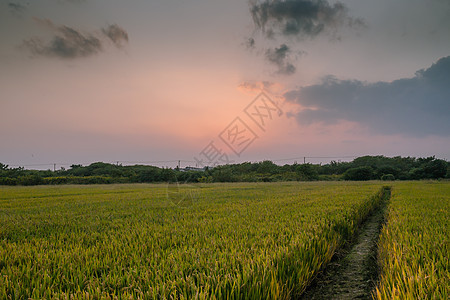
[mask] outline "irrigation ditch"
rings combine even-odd
[[[311,284],[301,296],[300,299],[304,300],[308,299],[371,299],[378,277],[377,252],[377,244],[382,226],[385,220],[385,211],[391,192],[391,187],[383,187],[383,198],[378,206],[376,206],[363,222],[354,236],[347,245],[337,251],[330,262]]]

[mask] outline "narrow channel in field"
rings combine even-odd
[[[384,218],[387,196],[376,210],[371,213],[361,226],[352,244],[338,252],[333,259],[320,275],[316,279],[301,297],[303,299],[370,299],[375,286],[378,275],[377,272],[377,243]],[[387,194],[391,193],[388,189]]]

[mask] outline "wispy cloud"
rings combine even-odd
[[[11,14],[17,17],[21,17],[26,10],[28,8],[25,6],[29,4],[27,4],[25,5],[18,2],[9,2],[8,1],[7,6]]]
[[[128,33],[122,28],[116,24],[112,24],[114,25],[110,25],[106,28],[102,29],[102,31],[117,47],[121,47],[125,44],[128,43],[129,38],[128,37]]]
[[[68,26],[54,24],[51,20],[45,19],[34,18],[35,22],[50,31],[54,34],[50,41],[43,41],[39,36],[24,40],[23,47],[31,52],[34,56],[39,56],[56,57],[66,59],[71,59],[91,56],[102,51],[104,47],[105,37],[113,42],[116,47],[121,47],[128,42],[128,34],[124,29],[115,24],[111,25],[106,28],[101,29],[102,34],[85,32],[79,30]]]
[[[274,82],[266,81],[243,81],[245,82],[241,82],[238,86],[239,89],[246,92],[258,92],[258,93],[264,90],[269,90],[276,85]]]

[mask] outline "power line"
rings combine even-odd
[[[351,158],[356,158],[359,156],[303,156],[299,157],[289,158],[284,158],[272,160],[273,161],[287,161],[294,160],[309,159],[332,159]]]
[[[182,164],[194,164],[197,162],[194,160],[186,160],[177,159],[173,160],[163,160],[141,161],[123,161],[117,160],[110,163],[119,165],[120,164],[141,164],[145,165],[152,164],[173,164],[179,166]],[[356,158],[360,156],[302,156],[287,158],[272,159],[271,161],[275,162],[288,161],[292,161],[303,160],[304,162],[308,159],[343,159]],[[13,164],[8,166],[13,167],[47,167],[56,170],[56,167],[68,166],[75,165],[75,163],[61,163],[43,163],[21,164]],[[84,163],[81,165],[89,165],[93,163]]]
[[[22,164],[18,165],[18,164],[9,165],[9,166],[14,167],[24,167],[41,166],[49,166],[51,167],[55,165],[62,166],[68,166],[73,164],[67,163],[41,163],[39,164]]]
[[[196,162],[193,160],[180,160],[176,159],[178,160],[170,160],[152,161],[117,161],[118,163],[133,164],[144,164],[161,163],[170,163],[187,162]]]

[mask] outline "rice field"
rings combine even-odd
[[[408,183],[395,183],[388,210],[388,222],[382,230],[379,247],[379,258],[381,266],[381,278],[375,294],[375,299],[450,299],[450,293],[450,231],[450,182],[410,182]]]
[[[0,299],[117,299],[192,299],[269,299],[294,298],[301,294],[317,273],[331,258],[335,250],[350,237],[363,219],[380,201],[382,190],[381,182],[327,182],[297,183],[280,183],[202,184],[178,187],[144,184],[129,185],[0,187]],[[448,249],[448,233],[432,219],[438,217],[448,225],[448,185],[437,198],[447,202],[438,209],[424,200],[421,205],[432,211],[427,228],[434,228],[441,238],[429,237],[418,240],[435,250],[431,259],[436,262],[432,270],[448,266],[448,261],[438,249]],[[403,222],[405,210],[399,210],[400,204],[409,201],[407,188],[397,187],[397,195],[392,207],[391,219]],[[392,238],[401,239],[396,233],[409,228],[394,222],[384,232],[384,245],[389,245]],[[437,273],[434,287],[441,284],[448,274]],[[423,275],[434,274],[423,268]],[[424,247],[423,253],[428,254],[429,249]],[[426,188],[417,192],[430,192]],[[382,284],[380,294],[386,290]],[[416,238],[405,236],[408,241]]]

